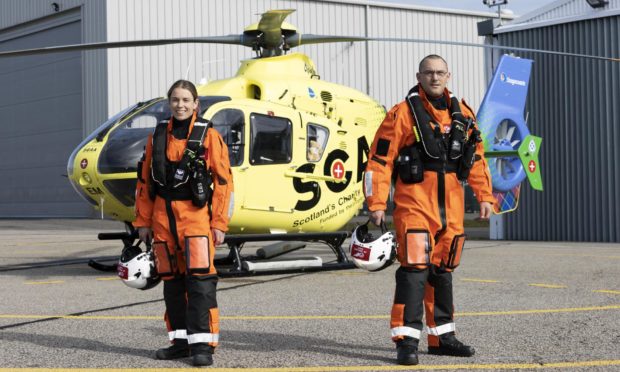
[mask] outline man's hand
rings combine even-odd
[[[222,231],[218,229],[212,228],[211,230],[213,238],[213,242],[215,246],[219,245],[223,243],[225,238],[225,233]]]
[[[492,211],[492,204],[488,202],[481,202],[480,205],[480,215],[479,219],[482,220],[487,220],[490,218]]]
[[[153,234],[152,229],[149,227],[139,227],[138,230],[139,240],[143,241],[146,244],[150,244],[151,240],[152,242]]]
[[[379,210],[371,212],[370,219],[376,226],[380,226],[381,222],[385,220],[385,211],[381,210]]]

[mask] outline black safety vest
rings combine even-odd
[[[455,125],[459,125],[460,121],[455,122],[455,118],[463,118],[459,101],[453,94],[450,94],[450,100],[449,111],[453,119],[452,126],[450,133],[442,133],[439,123],[434,122],[431,116],[426,109],[419,94],[420,87],[417,84],[409,93],[406,99],[409,105],[414,119],[415,125],[413,129],[417,139],[417,144],[423,163],[424,169],[439,172],[457,172],[459,164],[459,159],[462,155],[462,150],[464,143],[463,138],[460,138],[461,150],[456,152],[450,151],[451,141],[451,136],[457,135]],[[463,133],[469,128],[462,128]]]
[[[187,144],[183,156],[180,161],[176,162],[171,161],[166,157],[167,147],[167,135],[168,121],[162,121],[157,125],[153,136],[152,151],[151,177],[153,188],[151,196],[158,195],[166,199],[175,200],[192,200],[192,191],[189,184],[189,168],[190,162],[208,150],[202,145],[208,129],[211,125],[211,123],[201,118],[196,118],[191,132],[188,138]]]

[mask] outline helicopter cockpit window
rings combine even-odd
[[[150,133],[160,121],[168,119],[171,116],[167,100],[161,100],[133,116],[124,122],[118,129],[147,129]]]
[[[210,119],[213,124],[213,128],[217,130],[222,137],[228,147],[230,166],[238,166],[242,164],[245,143],[243,142],[244,138],[244,129],[245,125],[244,120],[244,114],[241,110],[235,109],[221,109]]]
[[[292,125],[291,121],[285,118],[256,114],[252,114],[250,118],[251,124],[250,163],[254,165],[269,164],[278,164],[289,163],[292,158]]]
[[[156,115],[140,115],[130,120],[127,124],[125,128],[132,129],[136,129],[153,128],[157,125],[158,121]]]
[[[326,146],[329,135],[328,129],[318,125],[309,123],[307,126],[307,160],[313,162],[317,162],[321,160],[324,151]]]

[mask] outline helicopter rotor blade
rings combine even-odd
[[[464,46],[511,51],[529,52],[534,53],[556,55],[570,57],[574,57],[592,59],[614,62],[620,62],[620,58],[609,57],[566,52],[538,49],[509,46],[484,44],[463,42],[446,41],[440,40],[401,38],[383,38],[369,37],[363,39],[370,41],[399,42],[415,43],[438,44],[447,45]]]
[[[227,44],[251,46],[250,41],[245,35],[228,35],[226,36],[202,37],[176,38],[172,39],[142,40],[125,41],[111,42],[103,42],[80,44],[45,47],[12,51],[0,52],[0,57],[23,56],[57,52],[80,51],[129,47],[155,46],[185,43],[206,43]]]
[[[306,44],[310,44],[348,41],[350,42],[369,41],[392,42],[420,43],[475,47],[490,49],[494,49],[510,51],[517,51],[573,57],[592,59],[615,62],[620,62],[620,58],[591,55],[539,49],[515,47],[511,46],[495,45],[474,43],[424,39],[402,38],[363,37],[330,35],[295,34],[286,38],[286,43],[289,47],[293,47]]]
[[[148,40],[104,42],[47,47],[0,52],[0,57],[32,55],[56,52],[92,50],[100,49],[164,45],[182,43],[205,43],[241,45],[251,47],[259,46],[268,49],[276,49],[280,47],[282,40],[282,32],[280,28],[284,18],[293,10],[267,11],[259,24],[259,31],[262,35],[256,35],[251,32],[245,32],[241,35],[235,35]],[[516,51],[600,60],[614,62],[620,62],[620,58],[554,51],[519,47],[450,41],[426,39],[362,37],[353,36],[300,34],[295,32],[285,37],[285,46],[290,48],[306,44],[313,44],[335,42],[358,42],[362,41],[385,42],[400,42],[463,46],[510,51]]]
[[[297,33],[286,38],[286,45],[292,48],[300,45],[313,44],[323,43],[340,42],[350,42],[369,41],[369,38],[363,37],[351,37],[347,36],[327,35],[301,34]]]

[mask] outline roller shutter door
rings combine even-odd
[[[82,62],[81,51],[20,57],[0,58],[0,141],[0,217],[69,217],[88,216],[92,214],[92,208],[75,193],[66,177],[66,163],[73,149],[82,139]],[[0,32],[0,50],[11,50],[53,45],[81,43],[81,23],[79,16],[69,15]]]

